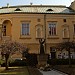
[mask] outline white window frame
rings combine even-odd
[[[21,25],[21,35],[24,36],[29,36],[30,34],[30,22],[22,22]],[[27,35],[27,31],[25,35],[25,32],[23,35],[23,28],[22,28],[24,23],[26,25],[28,24],[29,25],[28,29],[29,28],[28,33]],[[26,27],[26,28],[27,28],[28,27]]]
[[[48,22],[48,32],[49,36],[56,36],[57,34],[57,30],[56,25],[57,27],[57,22]],[[55,32],[54,33],[54,28],[53,29],[53,33],[52,31],[52,27],[56,27],[55,28]],[[50,25],[51,27],[51,34],[49,33],[50,29]]]

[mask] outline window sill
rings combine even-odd
[[[36,39],[44,39],[42,38],[36,37]]]
[[[70,39],[70,37],[65,37],[62,39]]]
[[[20,39],[31,39],[30,35],[22,35],[21,34]]]
[[[54,36],[48,36],[48,39],[58,39],[60,38],[56,35]]]

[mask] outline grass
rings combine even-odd
[[[0,75],[29,75],[29,73],[27,67],[26,66],[24,67],[9,67],[9,70],[5,70],[5,68],[4,67],[0,67]]]

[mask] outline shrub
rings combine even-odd
[[[5,61],[0,59],[0,65],[4,63]]]
[[[27,62],[26,60],[27,65],[32,66],[36,66],[37,63],[38,65],[37,56],[36,54],[28,54],[27,57]]]
[[[26,66],[26,60],[20,60],[16,59],[16,60],[9,61],[9,65],[10,67],[13,66]],[[0,65],[3,67],[5,67],[5,62]]]
[[[69,59],[49,59],[47,62],[48,64],[53,65],[69,65]],[[75,59],[71,59],[71,64],[74,64],[75,66]]]
[[[9,66],[26,66],[26,61],[24,60],[19,60],[17,59],[13,62],[9,63]]]

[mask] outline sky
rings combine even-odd
[[[8,2],[10,6],[23,5],[30,5],[28,4],[33,3],[33,5],[41,5],[39,4],[46,5],[64,5],[68,7],[69,5],[70,7],[71,2],[75,1],[73,0],[1,0],[0,3],[0,7],[3,7],[7,5]]]

